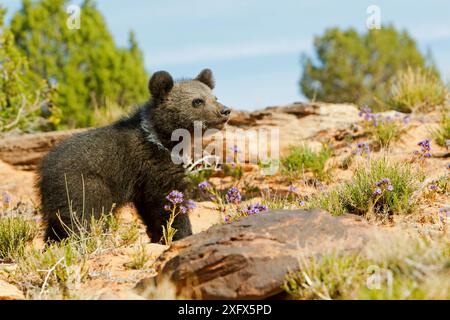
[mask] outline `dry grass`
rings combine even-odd
[[[444,105],[448,94],[448,91],[444,83],[432,72],[426,70],[409,68],[399,72],[393,82],[391,97],[389,102],[390,108],[403,112],[428,112],[437,106],[441,106]]]

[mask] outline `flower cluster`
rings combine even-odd
[[[166,198],[167,200],[173,204],[179,204],[183,202],[184,198],[184,197],[183,193],[176,190],[172,190]]]
[[[192,210],[196,208],[197,207],[196,203],[192,200],[188,200],[186,203],[186,205],[187,209]]]
[[[257,203],[258,204],[253,204],[249,205],[245,208],[242,210],[244,214],[248,215],[252,215],[260,213],[268,210],[268,206],[264,205]]]
[[[241,195],[238,189],[239,188],[233,187],[229,189],[226,195],[226,199],[228,203],[236,204],[240,203],[241,199]]]
[[[368,142],[361,142],[357,143],[357,148],[355,154],[369,158],[370,156],[370,147]]]
[[[422,160],[422,159],[429,158],[432,156],[431,151],[431,144],[430,140],[426,139],[417,143],[417,145],[421,147],[421,150],[419,151],[414,151],[414,155],[418,157]]]
[[[2,200],[3,206],[5,210],[9,208],[10,204],[11,204],[12,198],[10,194],[6,192],[2,192]]]
[[[208,181],[204,181],[200,183],[199,182],[198,186],[200,190],[205,191],[212,186],[211,185]]]
[[[222,197],[208,181],[204,181],[200,183],[199,182],[198,186],[203,196],[209,199],[210,201],[214,202],[219,205],[219,207],[222,211],[223,207],[222,202]]]
[[[367,106],[362,106],[359,113],[359,116],[364,118],[365,121],[370,121],[374,119],[375,117],[374,112],[373,114],[372,109]]]
[[[381,123],[391,123],[395,121],[400,121],[399,116],[400,118],[400,114],[395,114],[395,116],[394,117],[390,116],[384,117],[382,115],[373,113],[372,109],[366,106],[364,106],[360,109],[359,116],[361,117],[367,122],[371,122],[371,124],[375,127],[376,127]],[[408,114],[401,119],[404,125],[408,125],[411,120],[411,118]]]
[[[445,222],[449,217],[450,219],[450,207],[444,207],[439,210],[439,217],[441,221],[441,222]]]
[[[180,212],[184,214],[189,210],[195,209],[196,205],[194,201],[190,200],[188,200],[184,203],[184,195],[181,191],[173,190],[168,194],[166,198],[171,204],[172,205],[166,205],[164,206],[164,210],[174,213],[178,206]],[[185,205],[181,205],[183,202],[184,204]]]
[[[395,189],[394,188],[389,178],[383,178],[375,184],[376,187],[373,193],[374,196],[380,196],[383,192],[385,190],[389,191],[387,192],[391,192]]]

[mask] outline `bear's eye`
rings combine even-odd
[[[199,98],[195,99],[192,102],[192,104],[194,107],[198,107],[204,104],[204,100]]]

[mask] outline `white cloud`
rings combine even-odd
[[[311,44],[310,41],[286,40],[283,41],[278,40],[274,41],[269,41],[249,43],[243,43],[212,45],[201,45],[182,48],[177,48],[170,51],[155,52],[146,54],[146,60],[149,65],[174,65],[198,62],[203,61],[214,61],[250,57],[274,55],[288,53],[299,53],[310,48]]]

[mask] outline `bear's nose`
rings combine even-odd
[[[231,109],[226,107],[224,107],[220,112],[221,115],[226,116],[230,115],[231,111]]]

